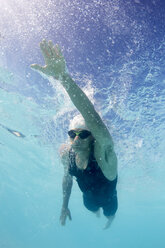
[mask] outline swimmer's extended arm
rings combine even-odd
[[[105,145],[110,144],[113,148],[113,143],[112,138],[109,132],[98,113],[96,111],[94,107],[94,106],[86,95],[72,79],[69,74],[65,74],[63,75],[62,76],[62,84],[69,95],[73,103],[82,115],[83,116],[88,127],[91,130],[92,134],[96,140],[100,143]]]
[[[112,138],[107,128],[99,115],[96,111],[93,105],[85,94],[72,79],[70,75],[66,71],[66,67],[65,60],[58,45],[54,46],[51,41],[47,42],[44,40],[40,43],[40,47],[45,60],[45,66],[36,65],[32,65],[31,68],[36,70],[40,73],[49,78],[50,76],[61,81],[61,83],[67,92],[70,98],[75,106],[83,116],[88,127],[91,131],[93,136],[96,140],[95,147],[98,157],[103,161],[100,166],[105,176],[110,180],[114,180],[117,174],[117,158],[113,148],[114,147]]]
[[[40,43],[40,47],[45,60],[45,66],[35,65],[37,64],[31,65],[32,70],[33,69],[34,69],[47,76],[50,77],[50,76],[61,81],[61,83],[67,92],[71,100],[76,107],[82,115],[84,118],[88,127],[92,132],[92,134],[97,141],[101,144],[107,146],[105,145],[111,146],[112,150],[113,148],[113,143],[112,138],[107,128],[103,122],[99,115],[96,111],[93,105],[86,95],[85,94],[72,79],[70,75],[66,72],[66,67],[65,60],[58,45],[54,46],[52,42],[51,41],[47,42],[44,40]]]

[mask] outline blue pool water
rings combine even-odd
[[[165,223],[165,169],[164,165],[165,157],[165,54],[165,2],[158,0],[125,0],[88,0],[82,1],[72,0],[34,0],[30,1],[24,0],[7,0],[0,3],[0,155],[0,248],[48,248],[60,247],[123,248],[139,248],[165,247],[164,231]],[[38,43],[45,38],[61,45],[67,63],[68,69],[74,79],[90,98],[106,123],[114,140],[119,163],[118,167],[119,177],[118,190],[119,208],[112,226],[107,231],[102,230],[106,221],[102,214],[99,219],[85,209],[82,202],[82,197],[75,181],[73,187],[70,205],[73,220],[64,227],[60,225],[59,219],[62,201],[62,186],[63,168],[60,162],[58,151],[59,146],[66,141],[69,121],[76,112],[74,107],[59,82],[49,82],[30,69],[30,64],[35,63],[44,64]]]

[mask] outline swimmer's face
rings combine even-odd
[[[91,144],[94,139],[92,135],[89,131],[83,129],[77,128],[72,130],[69,133],[70,137],[71,147],[76,151],[81,151],[86,150],[90,148]]]

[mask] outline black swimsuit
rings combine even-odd
[[[101,206],[103,209],[105,217],[106,216],[114,215],[117,210],[117,190],[116,192],[117,177],[113,181],[109,181],[104,175],[101,170],[96,160],[93,155],[93,148],[89,159],[89,160],[87,168],[83,170],[78,168],[76,165],[75,157],[75,153],[71,149],[69,152],[69,168],[68,170],[70,175],[75,176],[80,189],[83,193],[83,198],[84,204],[88,210],[96,212]]]

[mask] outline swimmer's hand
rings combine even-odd
[[[62,208],[60,219],[61,225],[63,225],[64,226],[66,222],[67,217],[70,219],[68,220],[72,220],[71,214],[69,208]]]
[[[42,66],[37,64],[33,64],[32,63],[31,68],[37,71],[41,74],[44,74],[44,76],[48,76],[48,77],[52,76],[53,78],[58,79],[66,73],[66,65],[65,60],[62,54],[61,50],[57,44],[54,46],[52,42],[53,41],[49,41],[43,40],[40,44],[40,48],[45,61],[45,66]]]

